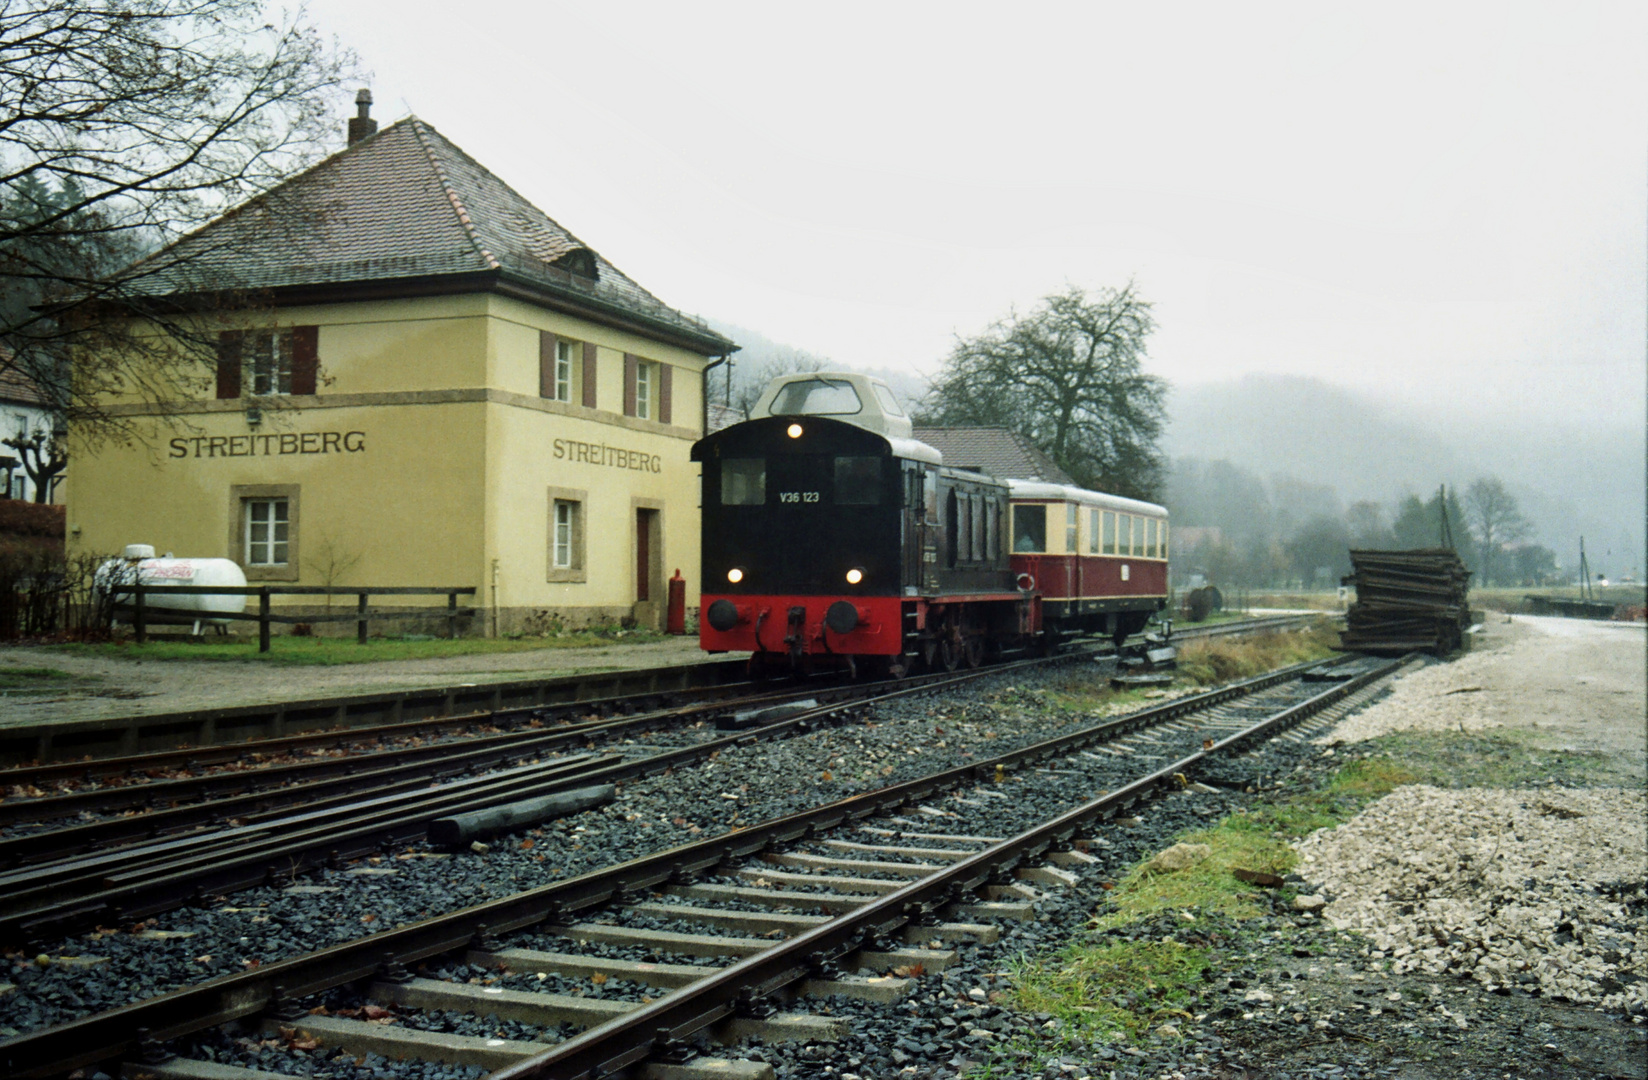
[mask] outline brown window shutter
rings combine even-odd
[[[626,353],[624,357],[624,390],[623,411],[626,416],[635,416],[636,412],[637,381],[639,361],[635,355]]]
[[[546,331],[540,331],[539,353],[540,397],[552,399],[555,395],[555,375],[556,339],[554,335]]]
[[[582,379],[582,404],[588,408],[597,408],[597,348],[595,344],[586,342],[583,348]]]
[[[220,399],[238,398],[241,392],[242,332],[226,330],[219,333],[217,352],[216,397]]]
[[[317,391],[318,351],[318,326],[298,326],[293,328],[293,348],[291,390],[292,395],[314,395]]]
[[[656,419],[661,423],[666,425],[671,423],[672,395],[672,373],[673,369],[668,363],[659,363],[658,368],[658,387]]]

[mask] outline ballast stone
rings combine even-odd
[[[1211,849],[1208,845],[1185,843],[1177,843],[1153,857],[1144,867],[1146,873],[1178,872],[1199,864],[1211,855]]]

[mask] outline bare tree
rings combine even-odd
[[[55,433],[37,429],[32,432],[21,431],[13,437],[0,440],[0,444],[18,451],[21,463],[35,490],[35,502],[42,504],[50,503],[56,486],[65,470],[68,460],[62,437]]]
[[[189,313],[213,304],[246,307],[232,280],[194,268],[204,257],[222,254],[201,243],[169,255],[168,244],[230,207],[271,188],[336,142],[333,95],[354,73],[355,58],[324,39],[298,15],[266,14],[264,0],[0,0],[0,346],[0,368],[15,365],[42,387],[58,410],[74,409],[84,434],[128,434],[101,404],[113,391],[151,401],[174,399],[207,379],[214,346]],[[268,200],[240,211],[267,226],[266,239],[314,208],[290,207]]]
[[[1081,484],[1137,498],[1155,499],[1164,481],[1164,462],[1157,444],[1165,421],[1166,381],[1143,371],[1146,340],[1155,327],[1150,304],[1139,297],[1131,283],[1122,289],[1104,289],[1092,296],[1076,286],[1045,298],[1026,316],[1013,312],[974,338],[958,340],[925,402],[921,423],[1003,426],[1023,434]]]
[[[1467,488],[1464,503],[1465,520],[1476,542],[1484,585],[1489,581],[1494,557],[1498,551],[1506,545],[1522,539],[1529,533],[1530,525],[1521,513],[1517,501],[1496,477],[1475,479]]]

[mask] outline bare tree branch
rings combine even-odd
[[[133,431],[105,407],[111,395],[152,403],[193,396],[210,376],[214,344],[195,316],[203,303],[243,308],[258,303],[218,270],[208,277],[202,264],[223,265],[221,249],[200,242],[175,251],[172,243],[230,208],[265,193],[336,145],[339,128],[334,102],[345,82],[357,77],[354,57],[318,35],[302,13],[277,17],[259,0],[0,0],[0,370],[15,366],[41,387],[59,412],[74,411],[81,437],[129,437]],[[256,240],[240,231],[240,245],[268,242],[326,208],[293,206],[267,196],[242,209],[264,227]],[[181,294],[198,298],[192,309],[176,301]]]

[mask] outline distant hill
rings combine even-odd
[[[1609,574],[1643,570],[1644,472],[1643,433],[1627,427],[1609,431],[1586,426],[1584,417],[1554,419],[1533,430],[1489,419],[1466,422],[1406,410],[1368,395],[1313,379],[1287,376],[1251,376],[1228,382],[1175,387],[1169,402],[1170,424],[1164,442],[1169,455],[1228,460],[1268,478],[1279,474],[1336,488],[1345,503],[1371,498],[1387,505],[1409,493],[1427,496],[1442,482],[1462,489],[1477,476],[1498,475],[1512,490],[1537,529],[1535,539],[1556,551],[1564,563],[1577,557],[1578,536],[1585,534],[1588,550],[1598,555],[1611,551]]]

